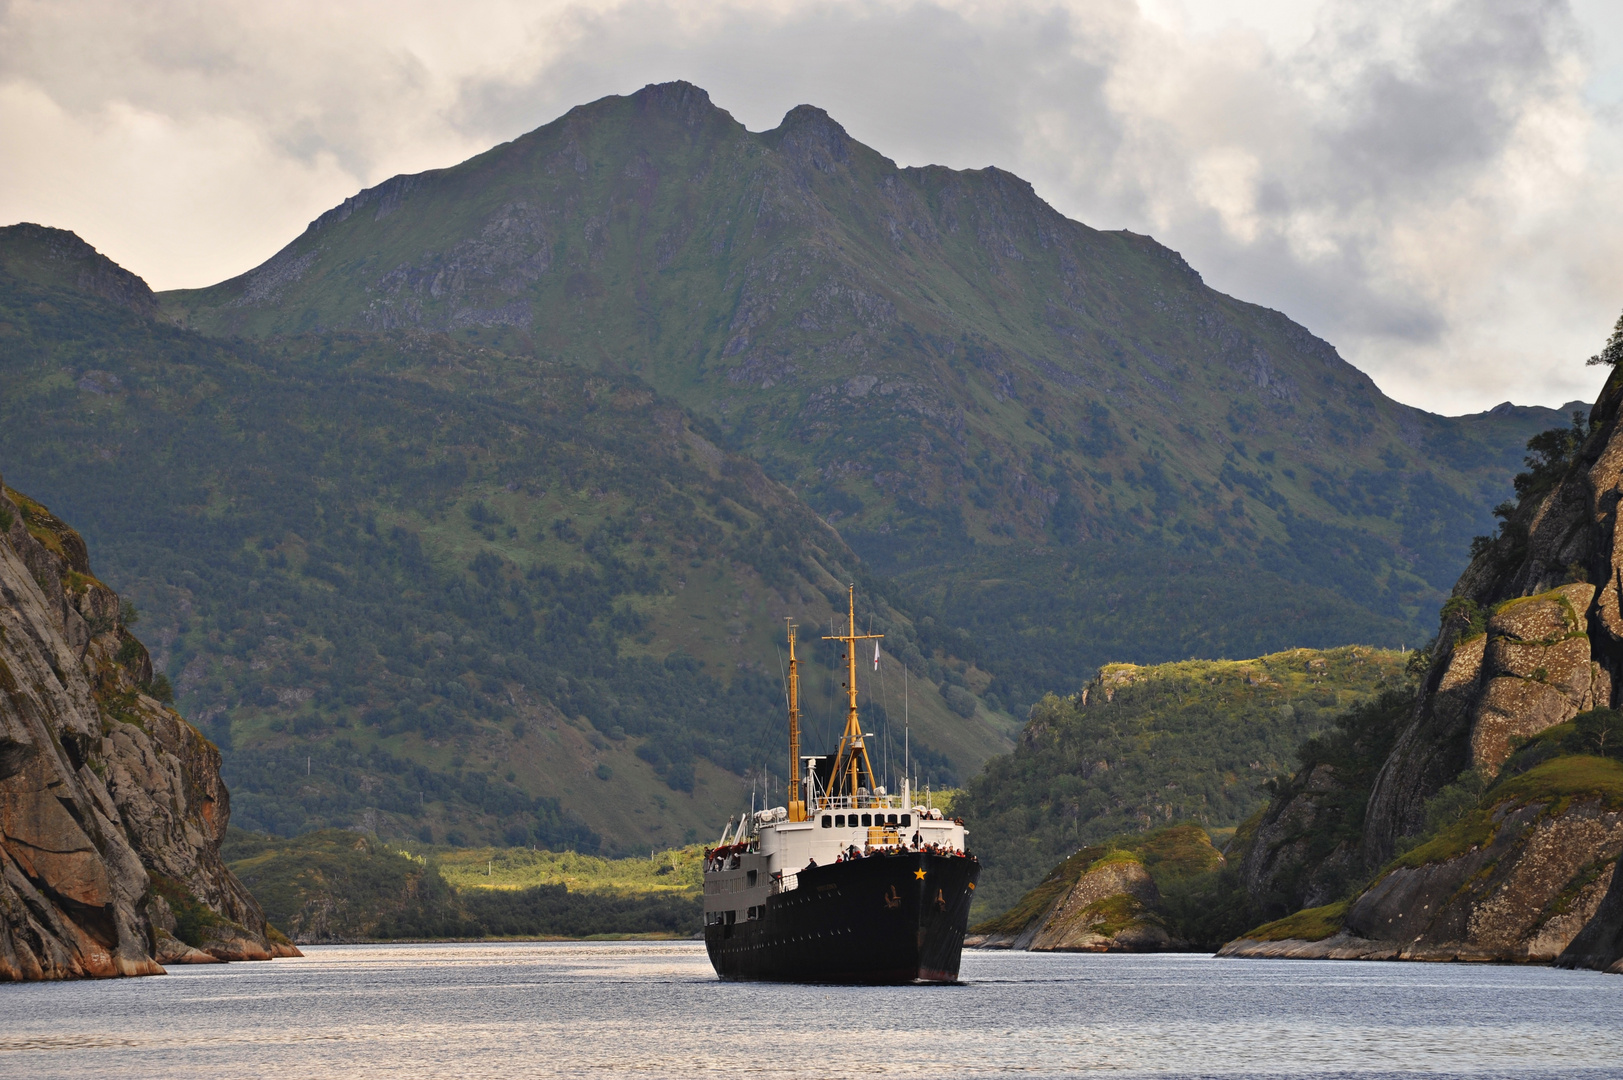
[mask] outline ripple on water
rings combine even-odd
[[[1379,1076],[1572,1077],[1623,1075],[1623,979],[1529,967],[1219,960],[1203,956],[1121,956],[973,953],[965,956],[963,985],[951,987],[845,988],[719,983],[699,944],[636,942],[357,946],[312,948],[303,960],[181,968],[167,978],[0,986],[0,1077],[237,1077],[282,1076],[542,1077],[587,1075],[807,1077],[1156,1076],[1196,1077]]]

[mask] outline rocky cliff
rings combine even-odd
[[[267,924],[258,904],[221,861],[219,849],[229,818],[229,796],[219,776],[219,751],[162,701],[167,685],[154,679],[147,651],[128,629],[134,618],[115,593],[92,576],[83,539],[44,508],[0,483],[0,981],[162,974],[162,963],[262,959],[298,952]]]
[[[1366,730],[1367,739],[1391,745],[1374,777],[1310,761],[1262,814],[1241,876],[1260,907],[1322,905],[1253,931],[1223,950],[1232,955],[1342,956],[1537,961],[1616,969],[1623,954],[1623,888],[1613,874],[1623,845],[1623,765],[1617,759],[1623,721],[1614,710],[1623,663],[1623,545],[1616,518],[1623,493],[1623,381],[1614,373],[1585,422],[1532,439],[1527,471],[1517,478],[1518,500],[1495,511],[1504,521],[1495,536],[1481,539],[1447,606],[1413,708],[1397,731]],[[1330,822],[1325,804],[1358,810],[1333,846],[1321,842]],[[1349,881],[1369,883],[1350,895],[1342,890]]]

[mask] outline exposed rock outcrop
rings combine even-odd
[[[0,485],[0,981],[162,973],[161,963],[254,959],[298,953],[265,922],[257,902],[225,867],[218,854],[230,812],[217,749],[157,698],[147,651],[130,633],[120,597],[92,576],[83,539],[41,506]]]
[[[1262,910],[1275,914],[1326,904],[1344,894],[1348,876],[1362,876],[1362,860],[1355,843],[1336,836],[1343,810],[1341,794],[1346,789],[1335,765],[1320,763],[1304,770],[1291,797],[1273,800],[1254,826],[1249,842],[1250,857],[1243,861],[1240,874],[1243,885]]]
[[[1615,974],[1623,974],[1623,875],[1615,874],[1615,864],[1609,888],[1592,918],[1556,960],[1557,967],[1600,969]]]
[[[1190,949],[1190,943],[1175,936],[1161,916],[1162,897],[1155,875],[1174,880],[1221,867],[1224,857],[1211,845],[1209,835],[1200,827],[1184,824],[1083,849],[1062,863],[1010,911],[975,928],[966,946],[1038,951],[1149,952]]]

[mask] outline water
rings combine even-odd
[[[750,1075],[764,1078],[1058,1076],[1257,1077],[1338,1076],[1623,1077],[1623,978],[1536,968],[1214,959],[1205,957],[966,953],[962,985],[953,987],[833,988],[718,983],[698,943],[526,943],[326,947],[295,960],[176,969],[168,978],[0,986],[0,1077],[481,1077]]]

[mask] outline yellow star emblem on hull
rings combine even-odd
[[[916,879],[921,881],[926,879],[926,872],[922,869],[915,870]]]

